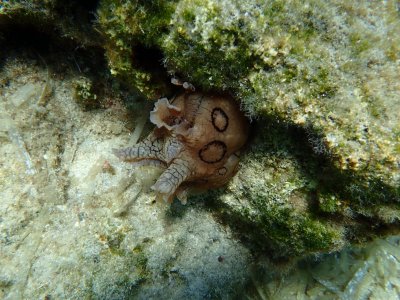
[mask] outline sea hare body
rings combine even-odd
[[[157,165],[167,168],[151,188],[165,201],[172,202],[175,194],[182,203],[186,203],[187,196],[191,189],[205,189],[218,187],[223,185],[235,174],[239,160],[238,151],[246,141],[249,128],[248,122],[239,108],[238,104],[229,96],[185,92],[170,101],[166,98],[159,99],[156,103],[154,109],[150,114],[150,120],[157,126],[147,138],[133,147],[119,150],[114,150],[114,154],[123,160],[134,162],[139,165]]]

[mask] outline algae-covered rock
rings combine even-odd
[[[301,262],[301,266],[288,276],[271,277],[268,273],[253,280],[253,287],[247,295],[248,299],[291,299],[295,297],[305,299],[396,299],[400,291],[400,284],[399,271],[400,267],[399,246],[399,237],[391,237],[384,239],[378,239],[365,245],[367,247],[346,247],[340,252],[336,252],[324,255],[324,259],[320,261],[309,259]]]
[[[118,76],[149,98],[154,98],[159,97],[168,90],[168,83],[165,72],[161,66],[162,53],[159,47],[163,40],[164,36],[168,31],[168,27],[172,14],[175,10],[176,0],[163,1],[144,1],[136,0],[132,1],[128,0],[120,1],[106,0],[100,2],[98,10],[98,19],[101,30],[105,37],[107,42],[105,45],[106,55],[108,59],[111,73]]]
[[[227,191],[219,195],[217,206],[221,208],[225,220],[231,224],[235,224],[251,243],[251,248],[260,247],[267,250],[268,255],[274,259],[286,259],[304,255],[304,253],[338,249],[345,244],[343,228],[340,223],[332,222],[331,218],[325,218],[317,208],[318,198],[324,196],[318,194],[318,189],[322,190],[324,183],[321,179],[324,175],[323,164],[312,152],[308,145],[299,138],[302,134],[300,130],[293,128],[285,128],[271,123],[265,128],[266,133],[256,138],[249,152],[242,160],[240,169],[236,177],[229,183]]]
[[[242,156],[241,169],[226,190],[206,195],[205,203],[213,201],[215,212],[243,236],[264,249],[274,258],[296,257],[305,254],[336,249],[351,241],[359,242],[390,229],[398,229],[400,218],[400,20],[397,1],[373,2],[324,1],[316,0],[300,1],[216,0],[123,1],[107,0],[68,3],[55,1],[3,1],[0,7],[0,25],[5,24],[9,33],[17,23],[20,29],[35,23],[40,30],[54,24],[60,38],[75,40],[77,47],[92,45],[105,51],[110,71],[130,87],[150,99],[170,94],[169,76],[178,76],[193,83],[198,90],[224,91],[235,96],[244,111],[253,122],[252,135]],[[75,90],[85,97],[76,99],[91,104],[87,108],[99,108],[92,85],[75,85]],[[0,35],[0,41],[8,39],[6,35]],[[105,42],[99,42],[99,32]],[[79,61],[74,63],[80,71]]]
[[[353,5],[346,2],[302,1],[246,1],[194,1],[186,0],[179,3],[172,22],[173,26],[163,45],[169,67],[185,74],[206,88],[228,89],[236,93],[250,117],[268,116],[303,128],[311,133],[310,142],[318,153],[328,155],[337,169],[351,171],[369,182],[381,181],[394,189],[399,187],[399,113],[400,109],[399,68],[400,23],[396,3],[389,1],[383,6],[367,2]]]
[[[243,154],[242,166],[236,178],[222,195],[217,206],[229,222],[245,229],[242,233],[270,249],[272,257],[287,257],[337,248],[349,241],[361,241],[380,232],[388,225],[398,225],[400,218],[400,47],[400,20],[397,1],[376,2],[320,1],[222,1],[206,0],[158,1],[154,4],[145,4],[140,1],[126,2],[102,0],[98,11],[100,25],[108,40],[106,48],[112,70],[123,70],[146,95],[152,96],[162,81],[149,80],[161,72],[179,75],[190,81],[198,88],[209,90],[224,90],[234,94],[249,117],[258,121],[248,151]],[[159,61],[155,72],[147,67],[146,80],[136,80],[143,70],[136,56],[145,60],[142,66]],[[139,52],[144,47],[156,55],[145,58]]]

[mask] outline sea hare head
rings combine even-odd
[[[154,124],[159,128],[165,127],[167,129],[172,131],[173,127],[179,124],[181,120],[181,110],[180,108],[170,104],[167,98],[161,98],[155,103],[155,107],[150,113],[150,121]]]

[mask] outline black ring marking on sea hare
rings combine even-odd
[[[221,108],[217,107],[213,109],[212,114],[211,112],[212,123],[215,129],[220,132],[224,132],[227,128],[229,123],[229,119],[227,115]],[[224,123],[222,126],[218,126],[218,124],[216,124],[216,121],[218,116],[221,116],[225,122]]]
[[[227,172],[227,168],[225,167],[221,167],[223,168],[218,169],[218,171],[217,171],[219,175],[224,176]]]
[[[203,148],[199,150],[199,156],[202,161],[208,163],[216,163],[221,161],[224,157],[227,151],[227,147],[225,143],[221,141],[220,141],[215,140],[211,142],[202,147]],[[221,156],[218,158],[214,160],[208,160],[203,157],[207,155],[207,151],[214,151],[217,150],[221,150]]]

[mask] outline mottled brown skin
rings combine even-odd
[[[154,110],[150,114],[150,119],[157,127],[147,138],[133,147],[114,151],[115,155],[123,160],[134,162],[139,165],[156,165],[166,168],[152,188],[165,201],[172,202],[175,195],[185,204],[187,195],[191,189],[205,189],[218,187],[224,185],[236,172],[239,159],[237,152],[246,143],[249,127],[248,122],[234,100],[228,96],[186,92],[176,97],[170,102],[165,98],[160,99],[156,102]]]

